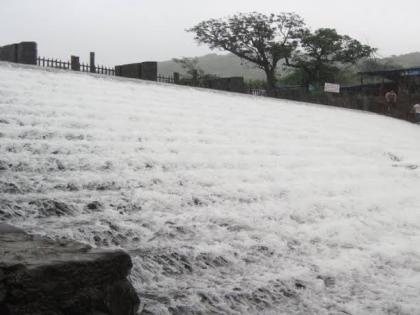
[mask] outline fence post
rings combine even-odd
[[[193,71],[192,69],[192,79],[193,85],[198,86],[198,72],[195,68]]]
[[[73,56],[72,54],[71,59],[71,70],[76,71],[80,71],[80,60],[78,56]]]
[[[173,75],[174,80],[174,84],[179,84],[180,80],[180,74],[178,72],[174,72]]]
[[[95,54],[94,52],[90,52],[90,71],[91,73],[95,73],[96,72],[95,65]]]

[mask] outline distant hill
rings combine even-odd
[[[203,69],[205,73],[217,75],[221,77],[238,76],[242,76],[246,79],[259,79],[264,80],[265,76],[264,72],[253,65],[244,61],[232,54],[226,54],[220,55],[213,53],[198,57],[198,65]],[[183,69],[178,64],[171,60],[167,61],[161,62],[158,63],[158,71],[160,74],[169,75],[175,72],[183,73]]]
[[[405,68],[412,67],[420,67],[420,52],[412,52],[414,53],[403,54],[398,56],[394,55],[390,57],[384,58],[382,59],[386,62],[392,62],[392,63],[400,65]]]
[[[244,61],[232,54],[225,54],[221,55],[213,53],[198,57],[198,65],[208,74],[213,74],[221,77],[238,76],[242,76],[247,80],[265,80],[265,76],[264,72],[253,65]],[[420,52],[411,53],[395,56],[395,55],[388,57],[382,59],[386,63],[397,65],[403,67],[411,67],[420,66]],[[178,64],[171,60],[158,63],[158,73],[165,75],[171,75],[175,72],[183,73],[183,69]]]

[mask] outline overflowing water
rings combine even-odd
[[[134,263],[131,278],[142,300],[143,314],[420,314],[420,127],[404,122],[350,110],[137,81],[16,66],[0,62],[0,219],[40,234],[55,238],[70,238],[101,247],[120,247],[130,252]]]

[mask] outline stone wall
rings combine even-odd
[[[226,91],[236,92],[240,93],[244,93],[245,91],[245,86],[243,77],[229,77],[225,78],[219,78],[213,79],[208,81],[208,88]]]
[[[115,75],[124,77],[142,79],[144,80],[157,81],[157,62],[143,62],[141,63],[126,64],[115,66]]]
[[[386,109],[386,104],[384,95],[357,93],[339,93],[341,94],[328,93],[310,94],[303,88],[297,88],[295,89],[281,89],[276,91],[275,97],[285,99],[333,106],[369,111],[388,115],[403,119],[407,119],[407,115],[410,111],[413,105],[420,102],[420,93],[410,94],[402,91],[398,96],[398,100],[389,113]]]
[[[3,61],[13,62],[17,62],[17,52],[18,44],[10,44],[12,45],[8,45],[0,47],[0,60]]]
[[[0,223],[0,315],[75,315],[90,314],[113,315],[136,315],[139,307],[139,299],[133,287],[127,279],[132,266],[131,258],[128,254],[120,250],[108,250],[94,249],[87,245],[68,240],[59,240],[55,241],[45,237],[30,235],[19,229]]]
[[[140,78],[144,80],[157,81],[157,62],[142,62],[141,65],[140,70],[141,68],[141,76]]]
[[[22,43],[8,45],[0,47],[0,60],[3,61],[13,62],[26,64],[30,64],[37,65],[37,42],[20,42]]]
[[[130,78],[141,78],[141,64],[139,63],[134,63],[132,64],[128,64],[115,66],[115,75],[118,76]]]

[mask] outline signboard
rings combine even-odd
[[[333,93],[340,93],[340,85],[338,84],[329,83],[325,83],[324,91],[326,92]]]
[[[420,70],[414,69],[416,70],[408,70],[404,72],[404,75],[407,76],[420,76]]]

